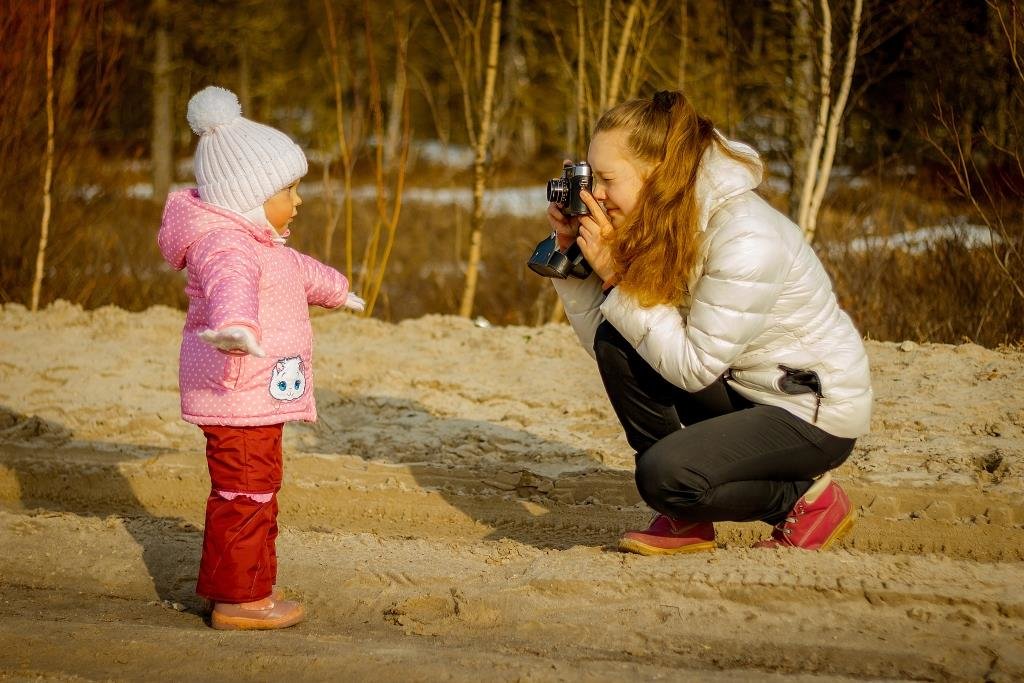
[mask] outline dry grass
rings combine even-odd
[[[859,253],[848,246],[857,237],[898,233],[946,223],[958,216],[969,217],[966,209],[909,182],[881,182],[835,191],[821,218],[817,248],[834,282],[841,302],[864,334],[873,339],[929,341],[957,343],[968,339],[989,347],[1024,340],[1024,303],[1015,295],[994,263],[991,250],[971,249],[956,241],[938,242],[915,254],[897,250]],[[164,265],[154,242],[162,208],[148,201],[101,194],[90,201],[61,194],[55,206],[50,258],[43,286],[42,304],[61,298],[91,308],[110,304],[137,311],[156,304],[184,307],[183,276]],[[394,321],[434,313],[455,314],[463,290],[469,219],[469,208],[408,203],[403,211],[397,240],[374,317]],[[486,222],[482,270],[474,313],[496,324],[538,324],[546,321],[555,298],[549,286],[525,267],[525,261],[546,230],[544,218],[528,219],[493,216]],[[37,241],[35,220],[0,216],[10,234],[2,259],[0,294],[5,301],[27,302],[31,283],[31,258]],[[292,245],[321,259],[326,212],[322,200],[308,199],[293,228]],[[367,236],[373,209],[372,202],[355,203],[357,253]],[[117,179],[95,170],[93,181],[102,187],[118,187]],[[338,267],[343,261],[341,245],[336,244],[328,262]]]
[[[994,260],[1005,257],[1005,245],[972,244],[966,226],[980,223],[966,202],[950,200],[919,180],[897,181],[882,179],[855,190],[847,188],[833,193],[828,211],[823,214],[818,250],[833,280],[841,303],[866,337],[881,340],[908,340],[958,343],[966,340],[992,347],[1024,340],[1024,300],[1015,293],[1010,281]],[[885,237],[950,225],[960,236],[931,242],[915,250],[898,249],[863,252],[850,247],[859,239]],[[1024,225],[1020,221],[1008,226],[1007,236],[1019,248],[1024,242]]]

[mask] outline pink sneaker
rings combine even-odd
[[[215,605],[215,602],[205,597],[200,597],[200,613],[207,616],[211,615]],[[271,598],[274,602],[280,602],[286,599],[282,590],[275,586],[272,593]]]
[[[216,603],[211,614],[211,627],[220,630],[266,630],[287,628],[301,622],[305,615],[305,610],[300,603],[292,601],[279,601],[272,598],[267,599],[265,606],[260,608],[245,607],[244,604]]]
[[[851,502],[840,486],[831,480],[830,474],[826,473],[820,477],[797,503],[783,522],[775,526],[771,539],[756,543],[753,547],[764,548],[794,547],[810,550],[825,550],[852,528],[855,517]]]
[[[712,523],[698,523],[679,521],[658,513],[652,520],[648,528],[641,531],[628,531],[619,539],[618,550],[645,555],[658,555],[710,551],[715,549],[715,531]]]

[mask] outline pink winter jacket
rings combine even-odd
[[[253,426],[316,419],[312,367],[312,336],[308,304],[337,308],[345,303],[349,288],[347,279],[337,271],[274,240],[276,235],[233,213],[201,201],[195,188],[169,194],[157,240],[164,258],[176,271],[187,267],[186,295],[190,298],[180,353],[179,380],[183,420],[202,425]],[[248,327],[268,356],[264,358],[220,351],[202,341],[197,334],[206,329],[219,330],[229,326]]]

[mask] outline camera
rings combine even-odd
[[[528,266],[535,272],[544,277],[564,279],[570,277],[586,279],[592,271],[582,254],[578,245],[574,243],[563,252],[558,249],[556,234],[552,233],[549,237],[538,244],[528,262]],[[585,161],[564,163],[562,177],[547,181],[547,199],[558,207],[563,214],[568,217],[586,215],[590,213],[580,195],[581,190],[591,191],[592,167]]]
[[[547,197],[548,201],[556,204],[564,215],[569,216],[588,215],[589,211],[579,194],[581,190],[590,191],[592,175],[592,170],[586,160],[574,163],[570,162],[564,163],[562,177],[547,181]]]

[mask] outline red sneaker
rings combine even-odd
[[[628,531],[621,538],[618,545],[619,550],[644,555],[658,555],[708,551],[716,549],[714,525],[708,522],[702,523],[687,522],[674,520],[664,515],[658,514],[652,520],[648,528],[641,531]]]
[[[753,547],[764,548],[793,547],[811,550],[825,550],[852,528],[855,517],[851,502],[845,492],[826,474],[820,477],[797,503],[783,522],[775,526],[771,539],[756,543]]]

